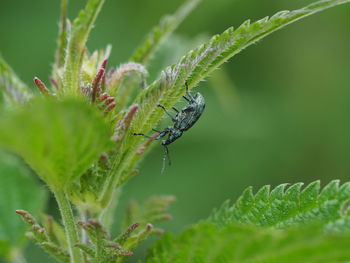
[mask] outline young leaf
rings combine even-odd
[[[0,105],[4,104],[7,106],[12,106],[20,104],[27,101],[28,99],[32,97],[28,88],[17,76],[11,68],[5,61],[0,54]]]
[[[21,219],[15,212],[18,209],[24,209],[29,210],[36,216],[41,213],[47,200],[47,193],[35,180],[28,168],[23,165],[18,159],[13,156],[0,152],[0,232],[0,248],[7,244],[10,250],[18,249],[22,247],[25,239],[24,235],[26,228]]]
[[[67,28],[67,19],[68,0],[61,0],[61,10],[60,14],[59,31],[58,35],[56,52],[55,56],[54,71],[55,71],[60,68],[64,65],[65,55],[66,50],[67,46],[67,39],[68,35]]]
[[[65,61],[64,72],[64,77],[63,75],[65,89],[73,92],[71,93],[76,93],[80,87],[80,72],[82,64],[85,47],[89,34],[93,26],[99,12],[104,4],[104,0],[88,0],[87,4],[84,10],[81,11],[76,19],[74,20],[69,37]]]
[[[33,101],[33,103],[16,111],[8,112],[1,117],[0,124],[1,128],[0,133],[0,145],[20,155],[37,173],[51,188],[66,188],[85,171],[89,168],[93,161],[107,148],[110,136],[107,125],[100,114],[84,102],[73,100],[60,101],[48,98]]]
[[[157,222],[170,220],[172,218],[168,211],[171,204],[176,200],[174,196],[153,196],[144,202],[142,206],[135,201],[131,200],[128,205],[124,222],[124,227],[131,225],[133,223],[138,222],[142,226],[146,226],[149,222],[153,224]]]
[[[336,230],[349,231],[350,219],[343,210],[347,202],[350,198],[350,182],[339,186],[339,181],[336,180],[331,182],[320,191],[320,182],[317,181],[308,185],[302,190],[302,183],[293,184],[289,187],[285,184],[279,185],[271,191],[269,186],[264,186],[254,195],[251,187],[247,188],[238,200],[232,206],[228,200],[223,204],[221,208],[213,212],[208,221],[214,222],[217,225],[222,226],[233,223],[240,223],[266,227],[284,228],[295,225],[300,225],[315,221],[321,222],[330,230]]]
[[[187,262],[216,263],[298,263],[302,262],[315,263],[340,263],[350,260],[350,254],[348,250],[350,239],[350,235],[332,234],[324,234],[319,226],[311,226],[295,229],[282,230],[258,228],[232,224],[220,228],[209,222],[203,222],[186,230],[177,237],[168,234],[161,239],[155,246],[147,258],[145,263],[183,263]]]
[[[159,47],[176,29],[198,4],[202,0],[187,0],[176,12],[175,14],[166,16],[162,18],[159,25],[155,26],[143,42],[134,52],[130,60],[137,63],[146,64],[152,57]]]

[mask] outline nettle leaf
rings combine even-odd
[[[5,106],[12,106],[20,104],[26,101],[32,97],[30,91],[26,85],[20,80],[11,68],[5,61],[0,54],[0,105],[5,103]]]
[[[161,20],[159,25],[155,26],[145,39],[141,45],[136,49],[130,60],[137,63],[146,64],[152,57],[159,47],[176,29],[182,22],[192,11],[199,3],[202,0],[188,0],[172,15],[164,16]]]
[[[104,3],[104,0],[88,0],[85,9],[82,10],[74,21],[69,35],[68,36],[68,40],[67,49],[64,68],[64,74],[63,76],[65,89],[73,92],[74,93],[78,92],[80,85],[80,71],[82,64],[85,47],[88,37],[92,29],[97,16],[101,9]]]
[[[296,21],[334,6],[350,2],[350,0],[322,0],[297,10],[279,12],[270,18],[266,17],[253,23],[248,20],[236,29],[230,28],[221,34],[215,36],[207,43],[191,51],[181,59],[178,63],[167,68],[163,71],[160,78],[154,82],[145,90],[141,92],[135,101],[139,106],[138,113],[133,122],[132,131],[146,133],[156,126],[165,113],[156,106],[161,104],[168,108],[174,105],[185,93],[185,82],[187,82],[190,89],[194,87],[201,81],[205,79],[208,75],[233,56],[237,54],[247,47],[277,30]],[[140,136],[133,136],[130,134],[125,140],[126,146],[120,154],[122,156],[115,165],[121,171],[128,168],[119,166],[124,163],[135,163],[140,158],[135,154],[143,140]]]
[[[107,148],[110,136],[108,126],[103,119],[102,115],[85,102],[70,99],[62,101],[51,99],[40,99],[32,102],[32,104],[15,111],[5,113],[0,120],[0,145],[20,155],[37,173],[51,188],[66,188],[84,172],[85,172],[103,151]]]
[[[145,262],[148,263],[184,263],[189,262],[212,263],[281,263],[298,263],[302,262],[315,263],[342,263],[350,260],[350,254],[347,249],[350,243],[350,236],[339,234],[325,234],[319,226],[311,226],[295,229],[281,230],[260,228],[256,228],[252,226],[247,226],[232,224],[220,227],[208,222],[202,222],[186,230],[178,236],[167,234],[159,241],[151,251]]]
[[[350,0],[322,0],[298,10],[290,11],[283,11],[279,12],[270,18],[266,17],[253,23],[248,20],[241,25],[236,30],[232,27],[221,34],[214,36],[210,41],[196,49],[191,51],[181,59],[178,63],[167,68],[162,73],[161,78],[156,81],[146,90],[140,93],[137,102],[140,106],[139,112],[143,111],[135,121],[135,126],[142,127],[145,132],[149,130],[163,117],[163,112],[158,109],[157,104],[159,103],[169,107],[177,102],[185,93],[185,89],[184,85],[187,80],[190,89],[192,88],[209,75],[213,71],[233,56],[237,54],[247,47],[277,30],[295,21],[337,5],[350,2]]]
[[[350,219],[344,210],[350,198],[350,183],[346,183],[340,186],[338,179],[331,182],[321,190],[319,181],[311,183],[302,190],[302,183],[295,184],[288,187],[284,184],[278,186],[272,190],[267,186],[262,187],[255,195],[251,187],[247,188],[238,200],[232,205],[229,200],[223,204],[221,208],[213,212],[209,220],[217,225],[222,226],[234,223],[252,224],[257,226],[268,227],[284,228],[295,225],[301,225],[315,221],[322,222],[327,229],[341,231],[350,230]]]
[[[18,209],[30,210],[36,217],[42,212],[47,200],[47,191],[35,181],[31,171],[26,167],[16,157],[0,152],[0,233],[0,255],[6,256],[10,249],[19,249],[24,244],[24,234],[27,228],[20,218],[15,212]]]

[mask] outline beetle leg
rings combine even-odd
[[[161,133],[161,131],[155,129],[151,129],[154,131],[158,133]]]
[[[190,102],[190,99],[189,99],[185,96],[182,97],[188,102]]]
[[[154,138],[150,136],[148,136],[143,133],[133,133],[133,135],[139,135],[144,137],[150,139],[154,140]]]
[[[167,111],[163,105],[159,104],[157,106],[163,109],[166,114],[171,118],[173,122],[176,122],[176,119]]]
[[[142,136],[149,139],[154,140],[158,140],[162,138],[170,132],[168,131],[170,130],[166,129],[165,130],[161,132],[157,131],[155,131],[159,133],[157,137],[154,137],[146,135],[143,133],[133,133],[133,135],[137,135]]]
[[[168,159],[168,163],[170,167],[171,164],[171,161],[169,153],[169,150],[167,145],[164,145],[165,151],[165,153]]]
[[[167,135],[170,131],[169,129],[165,129],[165,130],[159,133],[159,135],[153,140],[158,140],[162,138]]]
[[[168,159],[168,163],[169,167],[171,165],[171,161],[170,159],[168,147],[165,145],[163,145],[164,147],[163,163],[163,166],[161,172],[162,175],[165,169],[165,165],[166,159]]]
[[[171,108],[177,113],[179,113],[179,111],[174,107]]]

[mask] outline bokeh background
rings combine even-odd
[[[323,185],[333,179],[350,180],[350,5],[344,5],[321,13],[294,24],[274,34],[234,57],[207,81],[201,83],[197,89],[205,95],[207,102],[206,111],[198,123],[178,141],[169,147],[173,165],[160,175],[162,160],[162,147],[156,147],[140,166],[140,174],[130,181],[124,189],[117,215],[121,214],[128,200],[132,198],[141,201],[154,194],[173,194],[178,198],[171,211],[174,217],[172,221],[162,225],[167,231],[178,232],[186,226],[208,216],[214,207],[218,207],[225,199],[236,199],[245,187],[252,185],[256,189],[265,184],[276,185],[282,183],[310,182],[321,178]],[[12,1],[0,0],[0,52],[25,82],[32,83],[32,77],[37,76],[48,82],[55,46],[59,8],[59,1],[38,0],[34,1]],[[311,2],[304,0],[205,0],[185,21],[170,40],[161,48],[151,66],[151,81],[163,65],[175,60],[192,46],[212,35],[223,31],[230,26],[237,26],[248,18],[255,20],[282,10],[299,8]],[[183,0],[107,0],[89,40],[89,49],[104,48],[108,42],[114,46],[109,65],[114,66],[127,61],[134,50],[153,25],[157,24],[163,14],[174,12]],[[43,260],[41,251],[30,245],[26,255],[29,262],[51,262],[49,258]],[[71,0],[69,14],[72,19],[86,0]],[[51,200],[49,210],[54,210],[55,203]]]

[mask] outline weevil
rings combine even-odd
[[[159,140],[168,135],[167,139],[162,141],[161,145],[165,146],[164,147],[164,152],[162,173],[164,170],[164,166],[166,158],[168,158],[169,164],[171,164],[169,156],[169,151],[167,146],[175,141],[182,136],[183,133],[191,128],[198,120],[202,114],[205,108],[205,100],[203,96],[198,92],[193,96],[189,91],[187,82],[185,83],[186,91],[186,95],[182,97],[189,103],[180,111],[173,107],[171,108],[176,112],[175,116],[168,112],[164,106],[159,104],[157,106],[161,108],[171,119],[174,123],[173,126],[169,126],[162,131],[160,131],[153,129],[151,129],[159,134],[155,137],[148,136],[143,133],[134,133],[134,135],[140,135],[152,140]]]

